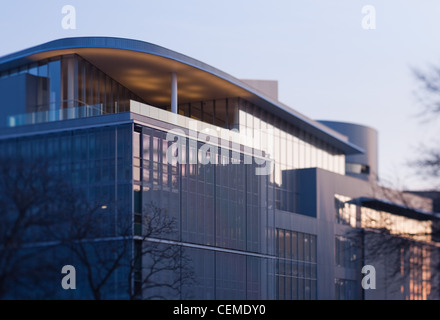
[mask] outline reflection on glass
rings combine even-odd
[[[278,299],[316,299],[316,289],[317,267],[316,263],[317,259],[316,254],[316,236],[314,235],[291,231],[290,230],[276,229],[277,241],[277,254],[278,256],[276,272],[278,288]],[[299,252],[298,256],[295,252]]]
[[[33,85],[27,87],[30,91],[27,95],[27,104],[26,113],[49,111],[49,117],[47,121],[51,121],[76,118],[78,112],[69,108],[76,108],[102,105],[102,113],[124,112],[129,110],[129,100],[132,99],[140,102],[144,101],[78,55],[64,55],[47,60],[40,61],[38,65],[34,63],[22,66],[18,68],[11,70],[5,78],[6,79],[19,73],[27,75]],[[56,111],[62,109],[68,109],[66,118],[55,116]]]
[[[335,223],[349,225],[352,227],[356,227],[356,215],[357,209],[356,205],[348,202],[353,199],[340,195],[336,194],[334,199],[335,203]]]

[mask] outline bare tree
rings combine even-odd
[[[145,208],[142,220],[142,230],[135,231],[131,211],[108,202],[105,206],[98,201],[89,199],[82,188],[72,186],[65,178],[52,172],[50,162],[44,159],[35,160],[21,158],[9,159],[3,157],[0,161],[0,298],[12,299],[35,298],[69,298],[104,299],[112,297],[143,298],[177,298],[181,296],[182,287],[192,279],[190,262],[182,247],[177,243],[165,239],[171,239],[176,232],[176,222],[166,215],[164,210],[153,206]],[[61,267],[66,264],[71,264],[76,268],[79,275],[77,279],[83,287],[80,294],[69,296],[60,288]]]
[[[413,68],[413,74],[417,82],[418,86],[414,93],[415,97],[422,108],[420,115],[427,122],[439,121],[440,112],[440,68],[437,66],[430,66],[427,72],[419,69]],[[411,166],[416,169],[417,174],[418,174],[429,180],[435,181],[434,187],[438,189],[439,188],[440,168],[440,149],[438,146],[438,139],[433,146],[426,146],[423,142],[418,150],[419,157],[409,162]]]
[[[431,65],[428,71],[423,71],[414,67],[412,70],[414,76],[417,81],[418,87],[414,94],[417,100],[423,108],[421,116],[425,116],[434,115],[440,114],[440,67]]]
[[[399,224],[393,219],[393,215],[377,211],[370,215],[364,213],[363,219],[368,228],[364,228],[363,232],[370,235],[368,245],[373,256],[380,257],[395,258],[392,267],[388,270],[391,278],[403,282],[415,276],[411,273],[423,270],[423,278],[429,273],[430,281],[428,285],[433,297],[440,297],[440,283],[437,275],[440,270],[440,253],[438,240],[440,239],[439,218],[436,214],[430,214],[431,208],[421,207],[413,192],[405,192],[394,187],[389,188],[373,184],[373,190],[372,194],[376,197],[398,205],[399,209],[395,216],[405,216],[419,212],[420,220],[427,219],[410,228],[404,230],[395,227]],[[430,66],[427,72],[416,68],[412,70],[418,86],[414,93],[415,97],[422,108],[419,115],[423,120],[425,126],[429,122],[437,121],[440,114],[440,68],[436,66]],[[418,157],[408,163],[421,178],[432,184],[433,189],[439,188],[440,168],[440,149],[437,142],[428,147],[425,141],[421,143],[416,153]],[[439,197],[439,194],[432,190],[429,195],[432,200],[435,196]],[[428,264],[431,272],[425,272]],[[424,218],[423,211],[427,211]]]
[[[175,241],[170,240],[170,236],[175,234],[177,230],[176,225],[176,220],[168,216],[164,209],[159,208],[151,203],[144,208],[144,214],[139,225],[138,235],[135,238],[135,254],[130,264],[129,289],[131,299],[176,299],[187,298],[182,296],[184,287],[189,286],[195,282],[194,272],[191,264],[191,260],[185,252],[185,248]]]
[[[373,184],[372,189],[373,199],[379,199],[380,205],[358,203],[360,212],[358,228],[348,229],[345,236],[357,245],[363,262],[373,261],[382,266],[383,279],[387,292],[392,297],[440,298],[440,284],[436,275],[440,270],[440,247],[438,242],[434,241],[439,232],[438,225],[440,219],[429,211],[427,207],[421,207],[422,202],[419,197],[395,189]],[[418,219],[414,218],[414,223],[410,223],[410,216],[418,216]],[[421,288],[415,291],[414,287]]]
[[[43,285],[44,279],[52,278],[54,274],[53,264],[45,258],[45,254],[53,245],[53,240],[48,235],[48,231],[57,221],[53,218],[71,209],[68,199],[72,196],[71,190],[65,182],[57,178],[47,170],[47,162],[42,159],[31,161],[18,157],[13,159],[2,157],[0,163],[0,298],[29,297],[28,292],[38,292],[36,288]],[[42,293],[41,297],[45,297],[48,293]]]
[[[90,290],[93,299],[100,300],[108,297],[109,285],[114,277],[129,259],[130,249],[130,243],[133,239],[130,235],[128,222],[124,224],[124,229],[112,228],[118,224],[110,223],[109,214],[109,207],[103,207],[98,204],[93,204],[84,197],[80,196],[80,200],[76,209],[65,212],[60,220],[62,220],[57,226],[57,231],[53,232],[54,237],[58,240],[60,246],[64,248],[73,255],[74,261],[78,261],[77,269],[81,270],[86,280],[85,282]]]
[[[79,261],[86,270],[88,283],[94,298],[99,300],[103,286],[119,263],[121,254],[115,256],[110,251],[115,247],[111,241],[104,243],[101,231],[103,213],[99,211],[100,207],[90,205],[85,196],[61,176],[51,171],[50,162],[46,159],[28,159],[18,157],[14,158],[1,158],[0,163],[0,215],[1,219],[0,230],[0,298],[53,298],[60,297],[60,272],[62,266],[70,261]],[[40,295],[34,294],[41,291]]]
[[[112,283],[118,287],[119,295],[123,292],[127,292],[130,299],[177,299],[181,297],[183,286],[191,284],[193,280],[193,275],[190,260],[178,243],[169,240],[177,232],[175,220],[166,215],[165,210],[151,204],[144,208],[141,223],[137,222],[133,226],[131,218],[120,217],[115,224],[108,225],[108,211],[112,211],[112,204],[104,210],[98,205],[83,208],[80,212],[76,212],[64,219],[67,223],[60,242],[72,252],[79,260],[80,268],[84,268],[87,279],[87,283],[95,299],[99,300],[108,296],[109,284]],[[119,281],[115,283],[113,278],[118,274]]]

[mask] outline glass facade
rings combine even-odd
[[[127,212],[131,206],[131,201],[127,202],[128,196],[131,192],[131,143],[127,143],[131,137],[131,125],[121,125],[121,126],[65,131],[52,134],[0,140],[0,148],[2,156],[8,158],[23,157],[32,161],[39,158],[46,159],[50,164],[49,170],[55,174],[64,176],[66,180],[82,190],[92,199],[98,199],[102,205],[113,206],[117,203],[118,211]]]
[[[433,262],[431,258],[431,251],[432,221],[414,219],[400,215],[356,205],[351,198],[336,194],[334,199],[335,203],[335,222],[352,227],[362,228],[363,234],[358,233],[359,239],[348,231],[347,236],[335,236],[335,265],[344,268],[349,274],[351,270],[359,270],[361,253],[362,250],[367,264],[384,266],[380,271],[386,273],[384,281],[389,281],[388,286],[392,283],[399,283],[398,288],[384,290],[389,294],[402,299],[428,299],[432,293],[431,284],[433,280],[431,270]],[[360,299],[360,280],[353,278],[335,278],[335,299]]]
[[[432,248],[414,243],[407,250],[406,256],[403,250],[401,250],[401,256],[402,260],[401,265],[401,274],[409,273],[409,283],[401,285],[401,292],[405,294],[405,298],[411,300],[426,300],[432,297],[430,296],[435,289],[436,285],[432,285],[432,279],[433,277],[431,268],[432,262]]]
[[[166,214],[173,218],[179,227],[174,234],[167,235],[166,239],[185,244],[185,251],[193,258],[195,270],[200,277],[193,287],[186,286],[183,295],[198,299],[263,299],[271,297],[274,285],[266,280],[268,271],[275,260],[260,255],[272,254],[273,240],[271,233],[274,217],[267,205],[270,186],[268,177],[255,175],[256,164],[244,164],[244,155],[234,153],[230,150],[225,151],[214,145],[210,146],[212,155],[218,157],[218,164],[202,164],[198,155],[204,144],[191,138],[181,137],[183,146],[181,162],[167,160],[167,152],[174,142],[166,140],[166,132],[144,126],[140,126],[135,129],[133,136],[133,170],[134,206],[135,214],[142,214],[149,204],[166,209]],[[224,249],[234,251],[225,253]]]
[[[238,103],[239,99],[235,98],[226,98],[222,99],[218,99],[205,101],[201,101],[189,103],[179,104],[178,109],[179,114],[184,116],[220,127],[230,129],[239,129],[239,122],[238,113],[239,107]],[[166,109],[170,112],[170,107]]]
[[[91,244],[84,245],[85,251],[89,257],[88,261],[91,265],[104,267],[104,263],[119,250],[123,250],[121,241],[111,240],[121,235],[132,222],[132,165],[131,148],[132,125],[128,124],[66,131],[7,139],[0,139],[0,152],[2,159],[22,159],[32,167],[36,161],[47,161],[47,169],[49,174],[55,177],[61,177],[67,186],[71,186],[79,192],[90,205],[85,212],[77,212],[78,216],[87,212],[96,212],[96,217],[100,223],[93,225],[93,229],[84,229],[90,234],[96,235],[96,240]],[[37,246],[30,246],[30,250],[40,250],[35,259],[28,262],[27,268],[39,270],[46,258],[49,262],[49,267],[57,269],[51,273],[59,275],[62,265],[73,265],[78,269],[77,282],[78,290],[67,291],[63,290],[52,293],[48,291],[41,292],[36,291],[31,294],[26,288],[24,294],[33,299],[44,293],[46,298],[73,299],[92,299],[93,295],[89,288],[85,271],[87,267],[78,257],[64,247],[56,246],[43,250]],[[127,289],[126,271],[122,268],[114,272],[104,286],[102,299],[122,299],[127,298]],[[68,219],[56,230],[60,234],[72,229],[72,221],[81,221]],[[59,287],[59,278],[54,282],[47,281],[48,290]],[[130,257],[127,253],[120,262],[128,263]],[[48,237],[47,241],[54,241],[53,235],[45,232]],[[102,270],[96,270],[96,280],[102,275]],[[78,227],[85,228],[86,224],[80,223]],[[17,297],[22,297],[23,292],[19,292]],[[38,181],[35,181],[35,187],[38,187]],[[61,216],[65,211],[57,213]],[[58,217],[51,217],[51,221]]]
[[[361,251],[362,253],[362,247],[359,239],[349,238],[341,236],[335,236],[335,265],[339,268],[343,268],[343,274],[345,274],[344,278],[335,278],[335,300],[357,300],[361,298],[361,284],[358,276],[361,274],[362,262]]]
[[[360,258],[360,244],[355,240],[340,236],[335,237],[335,259],[336,265],[345,268],[358,270],[356,269],[359,268]]]
[[[353,199],[348,197],[336,194],[335,194],[334,198],[335,210],[335,223],[346,225],[353,227],[353,228],[357,226],[357,205],[347,202]]]
[[[359,285],[358,281],[354,280],[342,279],[337,279],[339,278],[335,279],[335,299],[338,300],[359,300],[360,296],[359,291],[360,293]]]
[[[291,170],[317,167],[341,174],[345,174],[345,157],[342,152],[301,129],[267,112],[255,105],[241,98],[228,98],[182,104],[179,105],[179,114],[200,121],[239,132],[246,140],[248,145],[269,155],[273,162],[273,170],[270,175],[270,181],[275,187],[275,205],[276,209],[292,212],[296,212],[296,193]]]
[[[25,65],[2,73],[0,77],[0,91],[3,108],[9,111],[0,113],[1,126],[11,126],[81,117],[80,112],[87,113],[81,116],[89,116],[129,111],[130,99],[143,102],[143,100],[99,69],[78,55],[65,55]],[[25,97],[25,101],[21,102],[20,96]],[[25,117],[26,113],[35,115]],[[82,110],[77,108],[86,108],[87,112]]]
[[[138,113],[131,124],[110,124],[103,127],[76,129],[66,128],[62,131],[0,140],[0,153],[6,157],[20,156],[30,160],[42,157],[49,159],[49,169],[82,191],[103,210],[100,228],[102,238],[120,236],[121,220],[130,226],[133,238],[128,259],[139,256],[144,244],[140,239],[145,231],[142,222],[150,206],[157,207],[177,224],[175,231],[147,241],[178,247],[182,257],[186,257],[196,276],[196,281],[183,284],[176,294],[164,288],[152,288],[145,296],[163,296],[182,299],[258,299],[303,300],[318,299],[317,235],[274,227],[276,210],[297,213],[298,186],[295,182],[295,169],[319,168],[339,174],[360,169],[346,164],[342,151],[314,135],[242,98],[229,97],[178,104],[178,114],[196,123],[198,133],[205,129],[228,132],[242,142],[236,147],[233,140],[225,150],[222,144],[191,137],[189,123],[168,112],[169,106],[148,107],[148,112],[141,109],[145,101],[80,56],[73,54],[29,64],[0,73],[0,98],[3,102],[0,112],[0,126],[13,126],[125,112]],[[349,202],[351,198],[336,194],[334,198],[335,223],[349,227],[388,228],[391,234],[418,233],[417,240],[430,241],[431,224],[358,206]],[[431,292],[428,284],[431,275],[426,263],[431,253],[423,248],[412,247],[401,254],[403,273],[409,275],[409,281],[400,289],[412,299],[427,298]],[[324,258],[333,268],[355,274],[361,261],[359,248],[349,237],[337,236],[329,241]],[[360,299],[359,282],[351,276],[328,275],[330,288],[334,282],[336,299]],[[167,131],[172,123],[167,118],[177,119],[175,125],[184,130],[179,151],[180,161],[168,159],[174,141],[167,140]],[[120,285],[126,271],[122,269],[113,275],[107,291],[107,298],[126,298],[126,284]],[[142,257],[135,266],[134,287],[138,292],[143,270],[154,260],[150,257]],[[250,152],[259,159],[270,158],[272,165],[268,175],[257,175],[258,164],[248,160]],[[157,279],[173,280],[181,275],[182,268],[157,274]],[[204,163],[200,156],[201,149],[217,161]],[[315,225],[321,213],[306,222]],[[88,298],[91,294],[78,291],[78,295]],[[52,252],[53,257],[63,256],[64,252]],[[134,111],[133,100],[137,103],[138,112]],[[286,213],[286,219],[298,217]],[[204,128],[201,123],[214,125]],[[103,244],[102,253],[108,249]]]
[[[50,159],[50,170],[63,176],[66,180],[86,192],[89,199],[99,202],[97,206],[105,208],[104,236],[117,236],[118,220],[123,217],[134,222],[133,235],[142,235],[142,228],[138,222],[150,203],[164,209],[164,213],[176,221],[177,228],[175,233],[164,235],[164,239],[175,241],[177,245],[185,243],[183,251],[188,255],[191,266],[197,274],[197,281],[190,285],[186,284],[177,298],[206,299],[273,299],[275,279],[271,280],[275,259],[269,257],[273,254],[274,239],[270,236],[273,225],[273,216],[267,206],[268,177],[255,175],[255,165],[243,164],[244,155],[240,154],[240,163],[225,162],[221,165],[212,165],[168,163],[166,152],[171,142],[166,140],[165,132],[147,127],[128,125],[107,127],[69,131],[23,138],[0,140],[0,149],[3,155],[13,157],[22,156],[31,160],[43,156]],[[200,142],[188,140],[185,153],[189,160],[192,145],[200,149]],[[162,280],[173,277],[175,272],[165,272],[157,276]],[[123,297],[125,293],[109,291],[107,293]],[[125,279],[123,273],[117,273],[115,279]],[[154,289],[161,293],[163,289]],[[223,155],[219,149],[218,156]]]
[[[362,206],[359,206],[352,202],[352,198],[336,194],[334,198],[335,208],[335,223],[346,225],[354,227],[382,229],[383,228],[388,229],[391,234],[407,237],[422,241],[431,241],[432,225],[432,221],[428,220],[424,221],[423,220],[413,219],[400,215],[377,210]]]
[[[387,267],[393,271],[391,277],[396,282],[400,283],[400,294],[403,299],[412,300],[421,300],[432,299],[432,294],[436,294],[432,288],[436,278],[433,272],[436,261],[432,252],[437,251],[434,246],[430,244],[433,233],[432,220],[422,221],[369,208],[361,207],[361,219],[363,228],[378,229],[387,230],[388,234],[385,237],[385,244],[378,244],[376,240],[371,238],[375,235],[370,235],[370,239],[367,243],[367,248],[371,247],[370,250],[386,252],[389,263],[393,265]],[[371,256],[377,259],[377,255],[372,251]]]
[[[285,211],[296,212],[296,205],[293,199],[296,197],[296,191],[289,171],[296,169],[311,168],[315,167],[320,168],[341,174],[345,174],[345,157],[340,151],[303,130],[263,110],[257,106],[242,99],[238,99],[239,121],[239,126],[240,134],[244,134],[247,138],[252,140],[255,148],[269,154],[274,163],[274,170],[271,176],[271,182],[274,183],[276,195],[275,198],[275,204],[276,208]]]
[[[219,164],[202,164],[197,155],[204,144],[193,139],[182,137],[185,147],[182,151],[184,155],[183,163],[167,161],[167,151],[174,142],[166,140],[166,132],[146,127],[142,127],[139,132],[134,132],[134,163],[133,176],[135,193],[142,189],[139,200],[143,208],[152,202],[159,207],[166,207],[168,214],[178,221],[181,226],[180,232],[174,235],[174,239],[190,243],[267,254],[272,239],[263,236],[263,232],[273,227],[273,215],[267,205],[268,201],[267,194],[271,191],[268,176],[255,174],[256,164],[244,164],[244,155],[240,153],[238,160],[231,150],[222,151],[220,147],[210,146],[211,150],[216,149]]]
[[[24,94],[8,90],[0,90],[7,93],[1,97],[2,101],[11,101],[11,105],[6,107],[0,115],[0,120],[5,125],[13,126],[123,112],[130,111],[130,100],[146,103],[143,99],[136,95],[77,54],[61,56],[22,66],[2,73],[0,77],[0,87],[12,86],[12,81],[18,80],[22,85],[17,86],[26,88]],[[251,142],[252,147],[268,154],[273,161],[273,171],[270,176],[270,181],[275,187],[275,209],[296,212],[296,194],[290,170],[317,167],[341,174],[345,174],[345,156],[341,151],[292,124],[241,98],[227,97],[222,99],[181,103],[178,109],[181,115],[220,127],[238,131]],[[23,94],[28,98],[21,107],[17,107],[17,97]],[[170,106],[157,106],[160,108],[170,110]],[[16,77],[25,77],[19,81]]]
[[[276,270],[277,288],[277,299],[284,300],[313,300],[317,299],[317,249],[316,236],[311,234],[297,232],[281,229],[277,229],[277,266]]]
[[[269,276],[271,260],[266,258],[226,252],[221,252],[213,250],[188,247],[186,251],[192,261],[197,261],[194,265],[194,270],[197,275],[197,280],[192,285],[188,285],[183,288],[182,297],[189,299],[203,300],[206,299],[211,300],[215,299],[232,300],[247,300],[274,299],[273,290],[273,278]]]
[[[421,241],[430,241],[432,236],[432,221],[430,220],[423,221],[409,218],[399,215],[394,214],[365,207],[360,207],[362,228],[374,228],[379,229],[384,228],[389,230],[390,234],[410,238]]]

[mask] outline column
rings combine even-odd
[[[171,112],[177,114],[178,112],[178,90],[177,79],[177,75],[174,71],[172,74],[171,85]]]

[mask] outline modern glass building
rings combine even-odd
[[[362,264],[376,264],[376,258],[367,259],[365,246],[360,249],[347,235],[347,229],[387,228],[361,220],[372,210],[383,212],[405,219],[424,232],[436,218],[427,199],[413,196],[420,203],[405,211],[397,198],[390,202],[375,191],[377,176],[377,135],[373,129],[355,125],[314,121],[281,103],[259,82],[242,81],[197,60],[149,43],[119,38],[84,37],[56,40],[0,58],[0,154],[7,159],[22,158],[29,162],[47,159],[48,170],[82,193],[100,209],[100,233],[94,239],[103,246],[100,252],[106,254],[107,267],[116,253],[105,247],[105,243],[128,243],[117,265],[100,288],[100,298],[235,299],[356,299],[381,297],[391,289],[384,282],[378,285],[377,295],[366,294],[360,286]],[[55,280],[50,294],[42,292],[39,297],[79,298],[88,299],[95,297],[86,275],[87,264],[72,252],[67,253],[54,244],[47,254],[60,265],[74,265],[78,270],[76,290],[63,290]],[[415,276],[393,298],[430,298],[431,292],[422,284],[430,281],[431,261]],[[151,232],[147,223],[153,209],[173,223],[172,232]],[[20,291],[10,291],[6,297],[20,298]],[[175,252],[172,257],[163,258],[160,252]],[[92,267],[98,265],[96,253],[91,260]],[[190,273],[191,282],[181,280]],[[377,262],[378,270],[385,263]],[[417,239],[429,243],[432,239]]]

